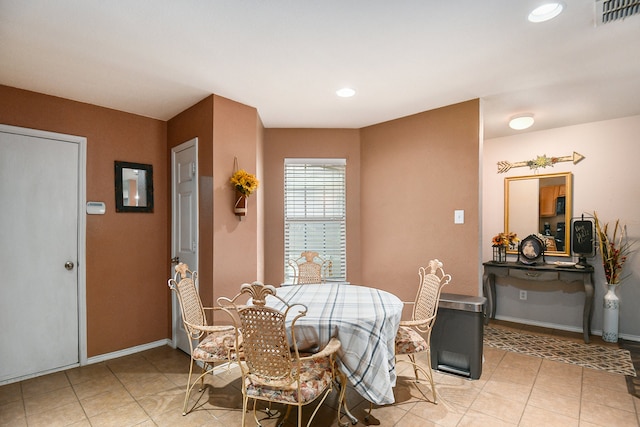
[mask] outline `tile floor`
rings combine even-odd
[[[439,400],[437,405],[419,400],[417,390],[408,383],[409,365],[400,363],[395,405],[374,408],[372,416],[367,423],[364,416],[370,405],[348,388],[348,401],[353,414],[360,419],[357,425],[403,426],[589,426],[640,426],[640,399],[627,392],[626,377],[485,347],[483,373],[479,380],[471,381],[448,375],[435,373]],[[181,412],[189,360],[184,353],[166,346],[118,359],[52,374],[0,387],[0,426],[221,426],[228,427],[241,425],[241,402],[237,369],[227,370],[206,379],[208,387],[200,399],[191,398],[196,409],[183,418]],[[313,426],[337,426],[335,392],[316,415]],[[525,330],[529,333],[547,333],[580,341],[580,335],[498,322],[491,322],[500,326]],[[278,425],[276,418],[263,420],[262,425],[268,427]],[[248,417],[246,426],[255,426],[253,420]],[[286,426],[294,425],[295,412]],[[305,417],[312,412],[308,406],[304,411]]]

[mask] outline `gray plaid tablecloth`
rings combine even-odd
[[[322,284],[318,285],[296,285],[277,288],[277,295],[290,304],[299,303],[304,304],[308,310],[306,316],[299,319],[296,324],[296,337],[300,350],[316,350],[325,346],[333,336],[341,341],[342,346],[338,354],[338,364],[356,390],[369,401],[379,405],[390,404],[394,402],[393,388],[396,382],[395,365],[395,338],[401,317],[403,304],[395,295],[382,290],[362,286],[343,284]],[[270,297],[266,304],[281,310],[281,303]]]

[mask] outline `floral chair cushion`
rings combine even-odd
[[[302,361],[301,373],[300,374],[300,389],[301,395],[298,395],[297,381],[270,381],[251,375],[246,377],[245,382],[247,395],[250,397],[259,397],[266,398],[273,401],[278,401],[288,403],[300,403],[304,404],[313,401],[325,390],[330,386],[333,378],[332,373],[330,356]]]
[[[420,334],[411,327],[401,326],[398,331],[395,342],[396,350],[396,354],[410,354],[420,352],[427,350],[427,342]]]
[[[212,333],[206,336],[193,351],[193,358],[197,360],[210,361],[218,361],[237,360],[237,353],[234,348],[235,346],[235,333],[232,329],[225,331]]]

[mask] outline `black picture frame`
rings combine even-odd
[[[153,185],[153,168],[151,164],[146,164],[118,161],[114,161],[115,181],[115,192],[116,212],[127,212],[152,213],[154,208]]]
[[[528,265],[536,265],[544,256],[545,246],[546,248],[545,242],[538,236],[533,234],[521,240],[518,251],[519,257],[518,259],[520,263]]]

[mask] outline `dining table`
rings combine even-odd
[[[395,403],[393,388],[396,384],[395,361],[395,340],[402,314],[403,304],[398,297],[389,292],[374,288],[352,284],[323,283],[283,286],[276,288],[276,294],[290,305],[302,304],[307,308],[306,315],[298,319],[295,325],[295,337],[300,351],[319,351],[334,337],[340,340],[341,344],[337,359],[338,366],[350,383],[359,394],[374,404],[381,405]],[[267,298],[267,305],[280,310],[284,308],[282,302],[274,298]]]

